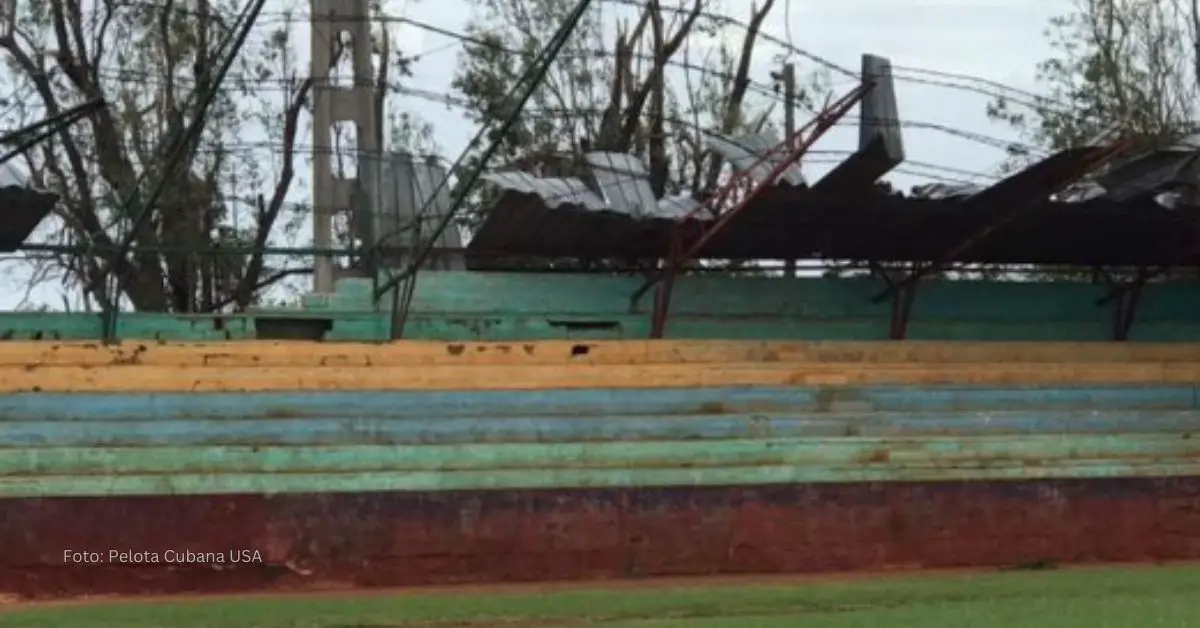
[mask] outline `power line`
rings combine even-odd
[[[968,141],[1001,147],[1005,144],[1006,140],[973,134],[928,122],[905,120],[886,120],[880,119],[875,122],[897,123],[902,127],[930,130],[955,134]],[[198,155],[211,154],[257,153],[258,151],[279,149],[278,142],[267,140],[253,141],[223,142],[219,147],[200,147],[193,152]],[[908,159],[905,164],[939,171],[948,174],[957,174],[966,176],[995,178],[995,175],[964,170],[950,166]],[[299,153],[313,155],[320,152],[354,158],[358,156],[358,148],[351,146],[339,149],[327,149],[320,151],[313,144],[302,142],[295,142],[292,148]],[[542,116],[551,115],[572,115],[575,111],[555,110],[526,110],[527,114]],[[552,157],[568,157],[577,154],[566,150],[548,152],[539,146],[537,153]],[[854,152],[849,150],[826,149],[810,151],[811,155],[828,154],[848,155]],[[667,122],[677,124],[695,131],[695,126],[691,121],[677,117],[668,117]],[[855,127],[860,123],[855,120],[841,121],[840,126]]]
[[[1044,107],[1048,101],[1039,96],[980,77],[897,65],[898,70],[973,82],[986,87],[982,87],[896,74],[896,80],[983,94],[993,98],[1001,98],[1030,107]],[[942,124],[909,120],[901,124],[910,128],[931,129],[1010,152],[1014,150],[1036,154],[1038,149],[1013,140],[1000,139]],[[514,55],[527,55],[526,51],[499,45],[494,40],[452,30],[405,17],[383,17],[375,18],[383,22],[402,23],[471,45],[484,46]],[[439,93],[390,82],[388,88],[395,92],[469,110],[476,108],[470,100],[453,94]],[[668,66],[726,81],[733,81],[737,77],[710,67],[670,59]],[[293,86],[290,79],[241,76],[234,74],[231,78],[244,84],[269,89],[285,89]],[[137,80],[144,81],[158,78],[154,72],[134,72],[126,69],[100,71],[103,78],[121,81]],[[858,74],[784,41],[773,41],[791,51],[806,55],[820,64],[857,79]],[[603,48],[573,54],[565,51],[559,56],[594,59],[612,58],[614,53]],[[759,95],[780,103],[783,99],[772,87],[752,81],[749,88]],[[709,12],[702,15],[726,25],[749,28],[743,21]],[[300,24],[296,13],[278,12],[272,14],[285,17],[274,24]],[[635,6],[641,4],[632,0],[601,0],[605,2]],[[140,7],[161,8],[159,4],[139,1]],[[634,57],[653,61],[653,55],[635,53]],[[684,12],[679,7],[663,7],[668,12]],[[260,25],[274,22],[259,18]],[[768,34],[759,34],[768,40],[774,40]],[[547,110],[538,115],[555,115]]]
[[[909,119],[889,120],[880,119],[876,122],[897,123],[904,128],[932,130],[1009,152],[1015,151],[1033,154],[1044,154],[1041,149],[1013,139],[1000,138],[939,123]],[[392,92],[464,110],[476,110],[476,104],[466,97],[446,92],[440,92],[408,86],[398,81],[389,81],[384,84]],[[599,115],[606,110],[602,107],[571,107],[567,108],[535,108],[527,110],[527,114],[568,119],[584,114]],[[282,78],[257,78],[235,75],[234,80],[242,80],[264,90],[286,91],[292,87],[292,80]],[[103,75],[111,80],[143,81],[154,78],[153,73],[135,73],[129,74],[117,73]],[[782,102],[782,96],[765,87],[758,92],[776,102]],[[688,126],[694,126],[693,122],[676,117],[666,116],[667,122]],[[838,122],[838,126],[856,126],[858,121],[846,120]],[[710,75],[723,79],[732,77],[720,72],[712,71]],[[346,81],[357,86],[372,86],[374,82],[357,83]],[[688,114],[696,113],[696,110],[684,110]]]
[[[987,89],[898,75],[897,80],[934,85],[986,94],[993,97],[1004,96],[1004,92],[1023,94],[1033,98],[1038,96],[978,77],[900,66],[895,69],[941,77],[972,81],[985,85]],[[900,120],[902,126],[939,131],[1006,150],[1020,145],[1016,142],[995,138],[939,124],[912,120]],[[435,33],[465,44],[495,47],[495,42],[404,17],[396,18],[385,17],[379,21],[403,23]],[[399,93],[460,108],[473,108],[470,101],[454,95],[428,91],[397,84],[390,86]],[[759,33],[762,38],[847,76],[857,78],[859,74],[795,46],[789,41],[780,41],[764,33]],[[103,77],[109,80],[143,81],[157,78],[154,72],[132,72],[124,70],[102,70]],[[292,83],[287,79],[263,79],[234,74],[230,78],[263,88],[281,88]],[[732,75],[704,66],[673,61],[669,65],[686,70],[699,72],[725,81],[734,80]],[[559,56],[574,56],[578,58],[611,58],[614,54],[610,50],[598,49],[574,53],[564,52]],[[745,23],[733,18],[705,12],[706,17],[724,24],[747,28]],[[779,100],[780,96],[771,88],[754,82],[751,87],[755,93]],[[259,18],[258,25],[303,23],[294,19],[267,20]],[[577,110],[556,112],[545,110],[528,112],[540,115],[559,115],[566,116],[581,113]],[[641,7],[641,2],[621,0],[600,0],[606,2]],[[525,54],[522,50],[501,49],[512,54]],[[161,8],[160,4],[138,3],[153,8]],[[678,124],[693,126],[689,121],[673,120]],[[665,11],[683,11],[672,7],[664,7]],[[283,11],[273,15],[288,16]],[[650,55],[634,55],[650,59]]]
[[[1059,113],[1071,110],[1070,106],[1041,95],[980,76],[912,66],[893,65],[894,80],[911,83],[942,87],[998,98],[1003,97],[1014,103],[1037,109],[1060,109]],[[390,23],[403,24],[466,44],[482,46],[512,54],[527,55],[529,51],[506,47],[489,38],[440,26],[405,16],[378,15],[358,18],[376,23]],[[819,66],[855,80],[861,79],[860,73],[791,42],[790,37],[782,39],[760,30],[757,37],[783,49],[787,53],[805,58]],[[275,11],[263,13],[258,25],[300,25],[316,19],[344,23],[357,18],[344,17],[314,16],[304,12]],[[751,29],[746,21],[722,14],[702,10],[699,16],[723,26],[735,27],[746,33]],[[560,59],[607,58],[614,56],[613,51],[602,49],[590,49],[580,53],[562,52]],[[644,9],[644,0],[598,0],[602,3],[621,5]],[[689,8],[660,5],[660,11],[683,15],[692,12]],[[667,67],[697,70],[701,67],[672,59],[667,61]],[[129,4],[154,9],[166,8],[160,3],[135,0]],[[632,59],[654,62],[654,54],[632,51]],[[966,82],[971,84],[952,83],[913,76],[904,76],[905,73]],[[195,14],[194,10],[171,7],[173,11],[185,15]],[[441,49],[420,54],[431,54],[445,49]]]
[[[527,66],[526,70],[510,90],[505,99],[509,104],[509,114],[494,131],[502,137],[522,114],[525,105],[545,78],[552,63],[576,28],[590,4],[591,0],[579,0],[576,6],[538,56]],[[375,298],[397,288],[398,284],[415,274],[429,255],[444,231],[451,226],[455,215],[466,201],[467,196],[500,146],[499,139],[490,142],[479,157],[477,164],[458,186],[458,192],[444,218],[437,224],[426,245],[422,247],[404,272],[391,277],[375,291]],[[468,158],[474,145],[480,142],[492,129],[485,124],[462,152],[451,171],[457,171]],[[441,181],[421,211],[425,215],[443,187],[448,185],[449,177]],[[398,337],[396,326],[399,303],[394,295],[392,317],[392,338]],[[412,297],[410,290],[406,290],[405,312]]]
[[[116,275],[120,264],[124,264],[125,257],[139,230],[151,213],[151,209],[165,188],[188,147],[203,130],[207,111],[233,63],[236,59],[266,1],[255,0],[246,9],[235,24],[240,30],[223,41],[215,55],[219,62],[215,75],[211,74],[213,68],[209,66],[202,70],[211,82],[210,88],[200,94],[192,121],[182,132],[173,145],[164,170],[148,199],[144,200],[127,233],[120,241],[117,253],[105,270],[106,274],[112,277],[112,282],[107,288],[108,293],[105,305],[105,322],[104,339],[108,341],[116,338],[117,321],[119,309],[119,287]],[[125,212],[131,207],[137,196],[139,186],[134,186],[125,204]]]

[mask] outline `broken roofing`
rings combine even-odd
[[[0,207],[3,211],[5,218],[0,224],[0,252],[13,252],[19,248],[48,214],[58,200],[58,195],[31,187],[26,177],[17,170],[11,163],[0,164]]]
[[[810,259],[1002,264],[1036,263],[1097,266],[1188,266],[1200,264],[1200,246],[1192,220],[1200,162],[1199,138],[1191,138],[1167,149],[1148,152],[1118,162],[1096,177],[1083,178],[1122,152],[1125,143],[1104,142],[1060,151],[990,186],[924,185],[908,197],[882,192],[877,181],[905,158],[887,61],[866,56],[863,73],[883,78],[862,102],[860,150],[813,184],[793,164],[700,252],[701,259]],[[695,212],[702,203],[687,196],[654,198],[644,165],[633,155],[593,152],[585,156],[595,178],[593,186],[579,179],[548,179],[515,172],[491,174],[485,179],[501,191],[476,231],[467,250],[470,268],[501,268],[515,258],[654,259],[667,257],[672,237],[681,223],[704,223],[712,218]],[[735,169],[751,168],[779,139],[765,135],[729,137],[712,134],[706,144]]]

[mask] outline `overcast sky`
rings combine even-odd
[[[790,7],[780,0],[764,31],[840,65],[857,71],[863,52],[891,58],[898,77],[912,77],[971,86],[969,82],[919,74],[914,68],[969,75],[1023,90],[1039,92],[1034,79],[1036,64],[1051,54],[1043,33],[1050,18],[1071,9],[1068,0],[792,0]],[[933,123],[999,139],[1018,139],[1012,130],[989,121],[984,113],[989,96],[972,91],[902,80],[897,82],[898,109],[901,119]],[[999,148],[936,130],[905,128],[904,139],[908,160],[973,172],[994,173],[1005,155]],[[399,45],[410,54],[421,56],[407,85],[418,90],[447,94],[459,51],[454,40],[410,26],[397,26]],[[458,111],[414,98],[405,98],[392,105],[412,108],[434,127],[445,157],[453,161],[475,132]],[[472,12],[465,0],[390,0],[386,5],[391,13],[453,31],[462,31]],[[12,308],[22,299],[24,278],[9,261],[0,283],[0,308]],[[756,54],[751,78],[768,85],[780,48],[765,42]],[[856,128],[835,128],[814,148],[818,151],[852,150],[857,144]],[[56,307],[62,302],[57,285],[36,291],[33,300]],[[749,16],[749,2],[725,0],[728,14],[743,21]],[[888,178],[904,189],[931,179],[913,174],[895,174]],[[294,37],[302,57],[307,60],[309,39],[306,29],[299,28]],[[848,78],[832,75],[834,91],[842,94],[853,84]],[[802,73],[819,67],[798,54],[792,58]],[[961,179],[965,175],[913,166],[911,170]],[[293,197],[298,203],[309,199],[307,176]],[[806,165],[806,174],[818,177],[826,165]],[[280,14],[279,0],[269,0],[266,12]]]
[[[899,76],[921,76],[904,68],[918,68],[970,75],[1028,91],[1038,91],[1034,78],[1036,64],[1051,54],[1043,33],[1050,18],[1071,9],[1068,0],[792,0],[790,8],[780,0],[763,30],[772,35],[840,65],[858,71],[863,52],[891,58]],[[980,93],[901,80],[897,84],[899,114],[902,119],[936,123],[1001,139],[1016,139],[1012,130],[990,122],[984,113],[989,97]],[[954,167],[963,170],[993,172],[1005,155],[999,149],[934,130],[909,128],[903,132],[909,160]],[[402,30],[402,42],[412,54],[428,51],[416,68],[412,86],[432,91],[447,91],[458,52],[449,39],[408,26]],[[427,0],[397,6],[401,15],[449,29],[460,30],[471,14],[467,4],[461,0]],[[420,112],[439,129],[439,139],[451,159],[469,140],[471,130],[460,124],[457,113],[425,105]],[[784,49],[764,42],[756,53],[752,80],[768,85],[774,66],[773,57]],[[857,145],[857,129],[844,127],[831,132],[816,146],[818,150],[851,150]],[[749,1],[725,0],[730,16],[744,20],[750,15]],[[905,188],[928,179],[901,175],[890,177]],[[843,93],[852,84],[847,78],[833,75],[835,92]],[[797,55],[794,59],[801,71],[818,67],[816,63]],[[929,78],[934,80],[967,84],[960,80]]]

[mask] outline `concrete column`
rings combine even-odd
[[[373,99],[374,70],[373,66],[369,6],[367,0],[311,0],[311,76],[313,80],[313,241],[316,248],[333,248],[333,217],[336,212],[350,210],[358,181],[353,177],[339,178],[334,176],[331,169],[333,150],[331,131],[336,123],[351,122],[355,125],[359,165],[363,163],[362,154],[378,154],[376,126]],[[334,289],[334,260],[330,257],[317,256],[314,260],[314,292],[324,294],[332,293]],[[352,54],[353,86],[348,88],[331,84],[331,71],[337,60],[333,57],[340,47],[339,42],[348,43],[342,54]]]

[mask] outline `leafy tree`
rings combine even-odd
[[[1037,66],[1037,82],[1046,95],[1031,102],[1017,102],[1011,97],[996,98],[988,107],[988,115],[1017,129],[1030,144],[1051,151],[1077,146],[1118,130],[1146,149],[1168,145],[1197,130],[1195,121],[1200,98],[1200,3],[1177,0],[1076,0],[1073,10],[1052,20],[1045,32],[1055,53]],[[1008,277],[1098,281],[1098,270],[1034,269],[1024,268],[1007,270]],[[1014,151],[1004,169],[1012,171],[1038,158],[1025,151]],[[1109,280],[1130,280],[1137,275],[1109,273]]]
[[[1077,0],[1072,11],[1051,21],[1046,33],[1056,54],[1038,65],[1037,80],[1047,95],[1028,106],[1020,106],[1010,98],[998,98],[988,106],[989,115],[1018,129],[1034,144],[1052,150],[1080,144],[1118,127],[1151,145],[1167,144],[1194,130],[1200,83],[1200,40],[1197,32],[1200,20],[1196,1],[1186,5],[1178,0]]]
[[[500,142],[500,152],[491,165],[540,173],[544,176],[581,175],[581,154],[586,150],[605,150],[637,154],[647,164],[651,185],[658,196],[687,191],[698,195],[716,185],[721,165],[704,147],[702,130],[709,127],[729,134],[765,127],[772,109],[768,103],[752,98],[752,62],[762,25],[777,3],[771,0],[755,7],[737,46],[722,36],[732,28],[721,16],[719,3],[708,0],[680,0],[671,6],[652,0],[607,22],[605,12],[593,10],[586,16],[526,108],[526,113],[506,136],[488,138]],[[452,85],[461,98],[472,104],[469,115],[479,124],[506,117],[504,95],[575,4],[572,0],[472,0],[475,14],[468,28],[472,41],[465,48]],[[718,42],[704,54],[698,52],[694,40],[703,36]]]
[[[287,11],[263,15],[222,86],[214,83],[214,67],[244,5],[230,0],[199,0],[194,3],[159,0],[79,2],[75,0],[21,0],[14,30],[0,39],[7,107],[0,114],[11,129],[99,97],[107,105],[25,155],[34,180],[63,196],[46,237],[65,248],[36,273],[40,278],[51,274],[96,302],[110,299],[106,273],[112,271],[119,297],[137,310],[192,312],[246,307],[257,302],[265,288],[289,275],[305,272],[308,268],[268,262],[262,247],[293,239],[308,210],[303,204],[288,201],[301,174],[301,149],[311,128],[307,112],[312,86],[307,65],[298,59],[288,35],[294,23]],[[216,90],[200,139],[182,148],[182,159],[174,172],[164,172],[173,143],[196,114],[201,93]],[[116,244],[133,228],[133,218],[142,211],[155,182],[165,174],[167,185],[142,226],[132,234],[135,251],[118,257]],[[427,139],[427,128],[405,116],[389,134],[403,142]],[[379,85],[404,75],[406,63],[380,63]],[[249,254],[211,255],[221,248],[253,248]],[[386,33],[379,33],[383,59],[390,59]]]

